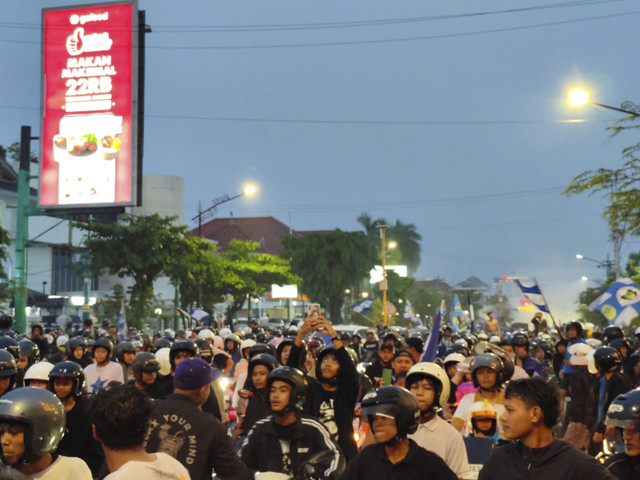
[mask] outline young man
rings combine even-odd
[[[164,387],[169,384],[163,384],[156,382],[157,374],[161,367],[154,354],[150,352],[140,352],[135,358],[131,366],[133,376],[134,380],[131,382],[138,388],[146,392],[149,397],[155,399],[160,398],[169,393],[171,389]]]
[[[634,390],[625,394],[619,395],[610,405],[607,414],[606,425],[622,430],[622,435],[624,442],[624,452],[609,457],[605,463],[606,468],[620,480],[637,480],[640,476],[640,390]]]
[[[525,333],[517,332],[511,337],[511,344],[515,353],[515,364],[525,370],[525,371],[531,378],[535,374],[542,376],[544,366],[529,354],[529,347],[530,345],[529,338]]]
[[[322,478],[333,478],[341,464],[342,456],[335,444],[331,441],[328,431],[317,420],[301,414],[306,395],[308,384],[302,372],[292,367],[285,366],[276,368],[267,376],[267,385],[270,407],[273,414],[257,422],[246,437],[239,454],[248,466],[256,470],[278,472],[297,478],[302,476],[304,463],[314,454],[324,451],[332,452],[327,467],[321,474]]]
[[[318,419],[327,429],[331,435],[333,441],[339,445],[348,462],[357,455],[357,447],[354,437],[353,422],[355,406],[359,396],[359,375],[352,359],[329,321],[320,314],[315,315],[311,311],[300,328],[291,350],[287,365],[295,368],[299,365],[301,356],[304,351],[303,340],[311,331],[319,331],[331,337],[332,344],[321,347],[317,353],[315,374],[317,380],[310,383],[308,396],[305,406],[305,413]]]
[[[64,433],[65,421],[65,412],[62,404],[54,394],[45,389],[25,387],[16,389],[4,395],[0,404],[0,444],[2,448],[2,461],[30,479],[47,480],[92,480],[92,474],[85,462],[79,458],[62,456],[55,453],[59,442]]]
[[[438,415],[438,411],[449,399],[449,379],[443,368],[434,363],[422,362],[412,366],[407,375],[405,384],[407,388],[416,399],[420,410],[419,425],[416,432],[407,436],[420,446],[440,456],[445,462],[460,478],[469,470],[466,448],[462,437],[458,431]]]
[[[93,349],[95,362],[84,369],[84,372],[87,384],[87,391],[93,394],[97,393],[101,390],[109,388],[110,382],[117,382],[120,384],[124,384],[124,377],[122,367],[116,362],[109,361],[112,356],[114,347],[112,342],[109,338],[102,337],[95,341]]]
[[[470,393],[462,397],[451,422],[454,427],[460,431],[466,428],[470,433],[471,407],[476,402],[485,400],[493,405],[499,417],[504,410],[504,395],[501,388],[502,383],[507,380],[504,365],[502,359],[497,355],[493,353],[483,353],[475,357],[471,366],[471,374],[474,387],[479,388],[476,393]],[[500,424],[499,431],[501,431]]]
[[[392,362],[393,374],[393,378],[396,379],[400,374],[408,372],[415,363],[415,361],[413,357],[409,351],[404,349],[400,349],[395,352],[394,357]]]
[[[109,391],[102,391],[93,398],[92,409],[93,436],[99,441],[103,448],[110,473],[104,480],[122,480],[134,478],[156,480],[190,480],[189,473],[180,462],[164,453],[146,453],[144,446],[144,442],[152,409],[151,401],[147,395],[133,385],[117,386]]]
[[[505,438],[517,441],[506,446],[495,448],[479,474],[479,480],[514,480],[535,478],[539,479],[588,480],[616,480],[596,459],[562,441],[554,439],[552,429],[558,420],[559,412],[559,403],[558,394],[555,388],[541,379],[533,378],[510,382],[505,393],[505,410],[501,417]]]
[[[392,369],[392,361],[394,357],[394,347],[388,344],[383,344],[378,348],[377,359],[372,364],[368,366],[365,372],[369,378],[376,386],[380,386],[382,383],[383,374],[385,369]]]
[[[213,468],[220,479],[252,480],[254,474],[234,453],[232,444],[223,425],[217,418],[201,409],[211,393],[210,383],[214,381],[219,373],[201,358],[185,358],[176,367],[173,379],[174,393],[162,399],[155,401],[150,423],[150,429],[146,447],[147,452],[164,452],[175,458],[187,468],[192,480],[210,480]]]
[[[371,362],[375,360],[376,354],[378,350],[379,343],[376,337],[376,333],[373,329],[369,329],[366,333],[366,338],[364,343],[361,349],[362,354],[361,357],[361,361],[366,362]]]
[[[80,365],[71,361],[58,362],[49,373],[49,390],[53,392],[63,404],[66,418],[65,434],[59,444],[57,453],[71,457],[78,457],[85,461],[91,470],[93,475],[98,476],[104,460],[104,455],[100,444],[93,439],[92,429],[88,419],[90,418],[90,402],[84,391],[85,385],[85,379],[83,371]]]
[[[420,447],[406,436],[416,432],[419,420],[419,408],[417,400],[404,388],[393,386],[386,386],[366,394],[362,402],[362,413],[367,417],[374,435],[378,443],[365,447],[347,467],[338,480],[387,480],[396,478],[406,480],[454,480],[458,478],[439,456]]]

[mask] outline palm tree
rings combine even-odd
[[[397,219],[395,224],[390,227],[386,237],[392,239],[398,243],[398,248],[402,255],[402,260],[407,266],[410,274],[414,274],[420,263],[420,254],[421,248],[420,243],[422,236],[417,232],[415,224],[405,224]]]
[[[362,213],[357,219],[358,223],[362,225],[364,229],[366,234],[372,242],[378,252],[380,251],[380,236],[378,226],[380,225],[384,225],[388,222],[383,218],[379,218],[374,221],[368,213]]]

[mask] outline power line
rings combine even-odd
[[[349,120],[325,119],[303,119],[256,117],[222,117],[212,116],[178,115],[147,114],[143,118],[150,119],[159,119],[205,121],[232,122],[263,123],[290,124],[369,125],[373,126],[396,125],[402,126],[439,125],[504,125],[557,124],[586,123],[585,119],[525,120],[479,120],[475,121],[465,120],[454,120],[450,121],[440,120],[363,120],[359,119]],[[0,109],[10,109],[40,111],[38,107],[26,107],[6,105],[0,105]]]
[[[383,19],[328,22],[278,24],[247,24],[225,25],[153,25],[153,33],[219,33],[257,31],[280,31],[344,28],[360,27],[381,26],[400,24],[429,22],[497,15],[554,9],[617,3],[629,0],[577,0],[567,2],[527,7],[453,14]],[[34,23],[24,23],[0,22],[0,28],[33,29],[40,29],[42,25]]]
[[[303,43],[278,44],[244,45],[223,46],[219,45],[209,46],[156,46],[148,44],[144,47],[148,50],[185,50],[189,51],[216,50],[243,50],[266,49],[295,48],[339,46],[378,44],[419,41],[482,35],[532,29],[543,27],[564,25],[576,23],[630,16],[640,14],[640,10],[628,12],[569,20],[510,27],[465,32],[409,37],[366,40],[341,41],[329,42]],[[41,41],[36,41],[5,39],[0,39],[0,42],[9,43],[40,45]]]

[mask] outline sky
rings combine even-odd
[[[638,142],[631,134],[610,139],[607,131],[622,115],[592,106],[571,109],[566,100],[570,88],[587,87],[594,101],[615,106],[636,98],[640,69],[635,38],[640,4],[632,0],[570,1],[384,1],[191,1],[139,0],[152,31],[147,36],[143,173],[184,177],[184,219],[190,219],[220,196],[240,193],[245,182],[255,183],[259,193],[228,202],[217,210],[220,217],[273,216],[296,230],[360,229],[356,219],[362,213],[415,225],[422,238],[422,259],[416,278],[441,277],[452,285],[474,275],[493,286],[494,279],[507,274],[537,279],[557,320],[573,320],[577,293],[605,276],[598,263],[575,259],[576,252],[600,261],[613,254],[600,195],[566,197],[560,194],[576,175],[588,169],[620,167],[622,148]],[[2,0],[0,6],[0,145],[19,141],[20,125],[31,125],[35,136],[39,132],[41,8],[87,3],[70,1]],[[622,258],[640,249],[640,240],[631,238],[623,244]],[[509,284],[504,291],[517,303],[516,286]]]

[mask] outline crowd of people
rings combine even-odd
[[[639,479],[640,467],[640,329],[628,338],[620,327],[610,326],[599,332],[591,325],[573,321],[560,328],[550,328],[540,314],[533,319],[530,331],[511,331],[490,316],[477,332],[455,332],[449,325],[431,333],[438,342],[435,359],[428,352],[429,333],[424,329],[369,328],[365,337],[338,333],[315,305],[304,320],[292,322],[286,331],[259,327],[255,319],[240,333],[222,325],[201,325],[191,330],[167,331],[149,335],[131,328],[125,333],[106,323],[100,329],[86,319],[83,331],[63,332],[33,324],[28,335],[15,335],[9,315],[0,315],[0,479],[120,479],[209,480],[213,478],[247,480],[311,479],[368,480],[400,478],[407,479]]]

